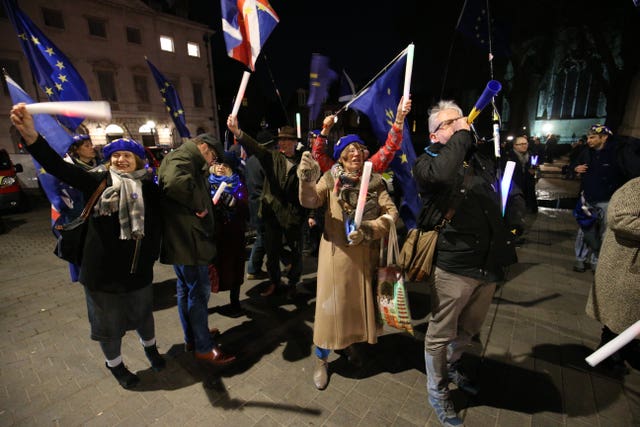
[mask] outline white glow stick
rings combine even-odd
[[[539,157],[538,155],[532,155],[531,158],[531,165],[533,166],[537,166],[538,161]]]
[[[515,161],[507,161],[501,183],[501,191],[502,213],[503,218],[504,216],[508,197],[514,170],[515,168]]]
[[[296,120],[297,138],[300,139],[301,139],[301,118],[300,113],[296,113]]]
[[[80,117],[101,120],[111,120],[111,111],[109,103],[105,101],[62,101],[58,102],[46,102],[27,104],[25,109],[31,114],[40,114],[61,115],[69,117]]]
[[[409,99],[411,79],[412,75],[412,71],[414,55],[414,47],[415,47],[413,43],[410,43],[407,49],[407,58],[406,63],[404,84],[403,93],[404,98],[403,103],[406,104]]]
[[[635,338],[640,336],[640,320],[639,320],[621,333],[618,336],[590,355],[585,360],[591,367],[595,366],[607,358],[630,342]]]
[[[238,91],[232,111],[231,115],[236,117],[239,110],[248,82],[250,76],[250,72],[244,71],[242,79]]]
[[[221,183],[213,197],[213,204],[216,206],[221,196],[227,186],[227,183],[225,182],[221,182]]]
[[[365,161],[364,164],[361,180],[357,204],[355,214],[354,221],[355,229],[358,229],[361,223],[364,210],[369,183],[372,169],[372,163],[369,161]]]
[[[495,157],[499,157],[501,156],[500,151],[500,132],[499,130],[500,126],[498,123],[494,123],[493,126],[493,133],[494,147],[494,151]]]

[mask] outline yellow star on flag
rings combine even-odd
[[[32,35],[31,38],[32,42],[36,45],[39,45],[40,44],[39,39]]]
[[[405,153],[401,153],[403,154],[401,156],[400,155],[401,163],[408,163],[407,155]]]
[[[65,75],[60,74],[59,73],[58,78],[62,83],[67,82],[67,76]]]
[[[65,67],[62,61],[57,61],[56,66],[57,67],[61,70],[65,68]]]
[[[59,92],[63,91],[63,87],[62,84],[58,83],[55,84],[55,85]]]
[[[45,92],[48,96],[52,96],[53,94],[53,89],[49,87],[45,87]]]
[[[26,33],[22,33],[18,35],[19,38],[26,41],[27,39]]]
[[[53,48],[49,47],[46,50],[45,48],[45,52],[50,56],[54,55],[54,53]]]

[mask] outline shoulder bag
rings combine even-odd
[[[54,226],[55,232],[57,235],[57,242],[53,253],[60,258],[76,265],[81,265],[85,239],[88,225],[87,220],[92,211],[97,199],[106,188],[107,182],[105,178],[96,189],[86,204],[81,214],[74,220],[66,224],[61,224]]]

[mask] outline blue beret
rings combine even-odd
[[[86,140],[88,140],[90,139],[89,135],[83,134],[77,134],[79,135],[74,135],[72,139],[74,144],[76,143],[80,143]]]
[[[127,151],[131,152],[136,155],[142,159],[146,158],[144,147],[133,139],[124,138],[120,138],[115,140],[108,144],[103,148],[103,154],[106,159],[110,159],[113,152],[120,151]]]
[[[336,162],[339,159],[341,154],[346,147],[353,143],[357,143],[366,146],[366,145],[357,134],[348,134],[339,139],[334,146],[333,158]]]

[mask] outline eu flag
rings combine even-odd
[[[388,133],[395,119],[396,110],[402,95],[402,84],[404,80],[404,73],[407,56],[406,52],[394,63],[369,87],[360,95],[346,105],[367,115],[371,123],[373,131],[379,142],[384,143]],[[400,187],[403,195],[400,208],[400,214],[407,228],[414,228],[416,224],[416,219],[421,206],[415,181],[412,174],[412,168],[417,158],[412,144],[408,127],[405,122],[403,128],[402,147],[397,152],[389,167],[394,171],[394,188]]]
[[[221,0],[222,27],[228,55],[244,64],[253,71],[255,70],[255,63],[262,48],[267,39],[279,21],[279,18],[267,0]]]
[[[161,97],[166,107],[167,111],[171,117],[181,137],[186,138],[190,138],[190,132],[187,127],[183,107],[177,92],[175,89],[152,63],[145,57],[146,62],[150,68],[154,78],[160,91]]]
[[[309,120],[315,120],[320,112],[322,105],[327,98],[330,85],[336,80],[338,76],[336,72],[329,68],[329,58],[319,54],[312,54],[310,69],[310,85],[309,96],[307,104],[309,108]]]
[[[489,17],[486,0],[465,0],[464,6],[456,26],[456,29],[465,35],[470,40],[488,53],[503,56],[509,56],[510,54],[505,28],[497,25],[494,19]]]
[[[52,206],[52,226],[69,222],[79,215],[84,207],[84,198],[82,193],[69,185],[60,181],[52,175],[48,174],[42,166],[34,159],[34,164],[40,184]],[[64,157],[73,141],[72,137],[52,116],[44,114],[33,115],[35,129],[46,139],[48,143],[60,156]],[[5,74],[4,76],[13,104],[21,103],[30,104],[34,101],[18,84]],[[70,275],[73,282],[78,281],[79,268],[70,263]]]
[[[16,30],[20,44],[30,64],[31,70],[36,79],[39,86],[45,93],[50,101],[89,101],[90,99],[85,83],[69,60],[33,23],[18,7],[14,0],[3,0],[6,12]],[[75,131],[84,119],[61,116],[57,116],[58,120],[71,131]]]

